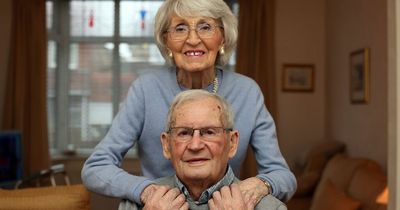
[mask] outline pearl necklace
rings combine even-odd
[[[215,95],[217,93],[219,86],[218,79],[216,75],[213,81],[213,89],[212,91]]]

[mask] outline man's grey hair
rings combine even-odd
[[[208,92],[204,90],[198,89],[191,90],[187,90],[180,93],[175,97],[169,109],[167,117],[166,125],[165,129],[168,130],[175,125],[175,117],[174,115],[177,108],[188,102],[198,101],[211,98],[217,101],[221,107],[220,112],[221,110],[220,120],[224,128],[233,128],[234,124],[234,115],[231,107],[229,103],[221,97],[213,93]]]
[[[224,43],[224,54],[218,54],[216,61],[216,65],[223,66],[228,62],[231,55],[236,46],[238,32],[237,23],[237,19],[228,6],[223,0],[166,0],[159,9],[155,18],[155,27],[154,34],[158,48],[165,59],[170,65],[174,65],[174,62],[173,58],[169,57],[169,51],[166,45],[166,40],[164,35],[170,26],[171,20],[171,15],[175,14],[181,17],[207,17],[215,19],[223,25]]]

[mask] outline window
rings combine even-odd
[[[163,0],[136,1],[130,0],[48,0],[47,5],[48,55],[48,117],[50,146],[53,151],[64,151],[68,149],[75,149],[82,152],[91,150],[104,136],[108,130],[114,117],[125,97],[132,81],[148,69],[157,69],[162,70],[166,68],[166,64],[157,47],[153,38],[154,26],[154,17]],[[233,55],[228,68],[233,69],[234,63]],[[238,8],[236,3],[232,5],[236,13]]]

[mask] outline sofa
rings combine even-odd
[[[28,188],[9,190],[0,189],[0,210],[90,210],[90,195],[84,186],[80,184],[81,185],[59,186]]]
[[[386,210],[388,201],[387,177],[378,164],[374,161],[364,158],[353,158],[343,154],[335,154],[327,163],[323,168],[320,178],[312,173],[306,174],[298,179],[299,190],[287,204],[289,210]],[[310,183],[303,184],[304,181]],[[313,178],[318,177],[318,179]]]

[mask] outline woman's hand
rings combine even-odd
[[[253,210],[255,205],[254,203],[247,203],[247,204],[244,202],[242,194],[238,185],[236,184],[232,184],[232,185],[223,187],[218,191],[214,192],[211,199],[208,201],[209,209],[212,210],[234,210],[238,209],[245,210]]]
[[[252,204],[257,204],[264,196],[268,195],[269,192],[267,187],[264,183],[263,181],[256,177],[253,177],[249,178],[239,182],[238,184],[245,203],[247,204],[245,205]]]
[[[186,201],[185,196],[176,188],[170,188],[169,186],[155,185],[150,185],[146,187],[141,196],[144,206],[143,210],[189,210],[189,205]]]

